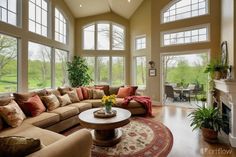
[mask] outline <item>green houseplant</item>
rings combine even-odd
[[[221,79],[223,75],[227,69],[228,67],[227,65],[223,65],[219,60],[213,60],[206,66],[208,67],[206,67],[204,72],[206,73],[210,73],[211,77],[217,80]]]
[[[223,128],[225,122],[224,121],[222,117],[221,111],[217,108],[210,107],[208,108],[204,106],[203,107],[199,107],[195,110],[189,114],[190,118],[191,118],[191,122],[190,126],[193,127],[193,130],[199,128],[202,130],[202,134],[205,141],[211,142],[215,142],[217,138],[218,134],[219,131],[220,133],[221,128]]]
[[[71,62],[67,62],[67,68],[68,66],[67,72],[68,70],[68,78],[72,87],[75,87],[79,86],[88,85],[92,80],[89,74],[88,73],[88,66],[86,64],[85,59],[82,58],[78,56],[74,56],[73,60]]]

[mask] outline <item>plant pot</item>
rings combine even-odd
[[[203,137],[205,141],[209,142],[210,143],[216,143],[217,142],[218,132],[213,130],[214,129],[205,128],[201,128]]]
[[[216,80],[220,80],[222,76],[222,73],[219,71],[215,71],[214,74],[214,79]]]

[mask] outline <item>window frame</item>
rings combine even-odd
[[[160,42],[161,47],[166,47],[175,46],[184,45],[197,44],[210,42],[212,40],[210,39],[211,35],[210,24],[204,24],[200,25],[192,26],[188,27],[184,27],[179,29],[176,29],[165,31],[160,32],[161,39]],[[195,29],[200,29],[202,28],[206,28],[206,37],[207,37],[206,41],[191,42],[187,43],[176,44],[164,45],[164,35],[168,33],[170,34],[173,33],[178,33],[187,31],[191,31]]]
[[[126,49],[126,31],[127,31],[125,26],[118,23],[117,23],[110,21],[97,21],[84,25],[81,29],[82,34],[81,36],[82,38],[81,39],[82,51],[97,51],[101,52],[103,51],[105,52],[112,51],[116,52],[121,51],[125,51]],[[109,39],[109,43],[110,41],[109,48],[108,50],[104,50],[98,49],[98,36],[97,29],[98,31],[97,25],[99,24],[109,24],[109,29],[110,27],[109,34],[110,32]],[[124,49],[120,50],[114,50],[113,47],[113,25],[121,28],[124,30]],[[84,29],[90,26],[91,26],[94,25],[94,49],[85,49],[84,46],[84,38],[85,36]]]
[[[146,34],[144,34],[142,35],[136,36],[135,39],[135,45],[134,43],[135,47],[135,51],[138,51],[147,49],[147,38]],[[141,38],[145,38],[145,48],[143,48],[137,49],[137,40],[139,39],[143,39]]]
[[[68,30],[69,26],[69,21],[66,15],[65,14],[60,8],[56,7],[54,9],[54,40],[63,44],[68,44],[69,34],[69,28]],[[56,39],[56,25],[55,26],[56,22],[56,18],[59,22],[63,22],[58,18],[56,16],[56,9],[58,10],[59,14],[61,14],[63,17],[65,21],[66,30],[66,34],[62,34],[59,32],[57,32],[59,34],[64,36],[65,38],[65,42],[59,41]],[[59,28],[60,30],[60,27]]]
[[[175,22],[182,20],[191,19],[191,18],[195,18],[203,16],[207,16],[210,15],[210,7],[209,3],[210,5],[210,0],[206,0],[206,6],[207,4],[206,10],[206,14],[196,16],[192,16],[185,18],[175,20],[171,21],[164,22],[164,13],[173,5],[179,2],[180,1],[182,0],[174,0],[170,2],[162,9],[161,8],[160,18],[161,16],[160,21],[161,22],[159,23],[164,24]],[[190,14],[192,11],[193,10],[190,10]],[[175,18],[176,16],[178,14],[175,14]],[[192,2],[190,5],[191,7]]]
[[[134,85],[138,86],[139,90],[145,90],[147,86],[147,71],[148,73],[147,68],[147,56],[145,55],[135,55],[137,56],[133,56],[133,81]],[[146,76],[145,74],[146,83],[143,88],[139,87],[139,85],[137,83],[137,58],[140,57],[145,57],[146,61]]]

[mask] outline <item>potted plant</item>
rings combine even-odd
[[[210,73],[211,77],[217,80],[221,79],[226,70],[227,70],[228,66],[227,65],[223,65],[219,60],[214,61],[216,60],[214,60],[210,62],[207,66],[204,72],[206,73]]]
[[[219,109],[220,108],[216,108],[210,107],[208,108],[204,106],[203,107],[199,107],[188,115],[191,117],[191,122],[190,126],[193,127],[193,130],[200,128],[201,129],[204,140],[208,142],[216,142],[218,134],[218,133],[224,125],[224,123],[221,112]]]
[[[105,109],[105,113],[109,113],[107,114],[111,113],[112,109],[112,107],[116,102],[116,97],[113,93],[113,95],[107,96],[103,96],[102,101],[101,99],[103,106],[104,104]]]
[[[88,85],[92,80],[89,74],[88,73],[88,66],[86,64],[85,59],[82,58],[77,56],[74,56],[74,58],[71,62],[67,62],[67,64],[68,70],[67,68],[68,74],[68,78],[72,87],[82,86],[84,85]]]

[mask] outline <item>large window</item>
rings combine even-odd
[[[86,50],[124,50],[125,48],[125,31],[124,27],[117,24],[111,23],[112,22],[108,22],[106,23],[97,23],[91,24],[83,28],[83,49]]]
[[[162,37],[163,39],[162,44],[163,46],[174,45],[184,44],[195,43],[200,42],[209,41],[209,31],[207,26],[199,26],[195,28],[191,28],[183,29],[183,31],[174,31],[162,33]]]
[[[62,14],[56,7],[55,10],[55,40],[63,43],[66,43],[67,35],[67,23],[64,16]]]
[[[203,15],[208,14],[208,0],[173,0],[175,1],[170,3],[172,4],[170,5],[165,9],[162,12],[162,22],[165,23],[182,19],[184,19],[199,16]]]
[[[42,35],[47,37],[48,33],[48,1],[46,0],[29,0],[29,31]]]
[[[17,39],[12,37],[0,34],[0,93],[5,93],[16,92],[17,90]]]
[[[50,88],[51,86],[51,49],[50,47],[39,44],[33,43],[34,42],[29,42],[28,55],[28,89],[31,90],[45,88]]]
[[[125,65],[124,57],[117,57],[113,56],[111,57],[107,56],[103,56],[101,57],[85,57],[86,62],[89,68],[89,73],[91,77],[92,77],[94,81],[93,83],[96,84],[108,84],[116,86],[121,85],[123,85],[125,82],[125,77],[124,63]]]
[[[0,0],[0,21],[2,21],[13,25],[17,25],[17,0]]]
[[[56,87],[58,87],[66,85],[68,83],[67,74],[67,64],[66,64],[68,60],[68,52],[66,51],[61,50],[57,49],[55,49],[55,83]]]
[[[147,48],[146,47],[146,36],[139,36],[141,37],[136,37],[135,42],[135,46],[136,50],[139,50]]]
[[[135,75],[135,80],[136,86],[137,84],[140,89],[144,89],[146,86],[146,57],[144,56],[137,56],[134,61],[135,63],[135,72],[134,77]]]

